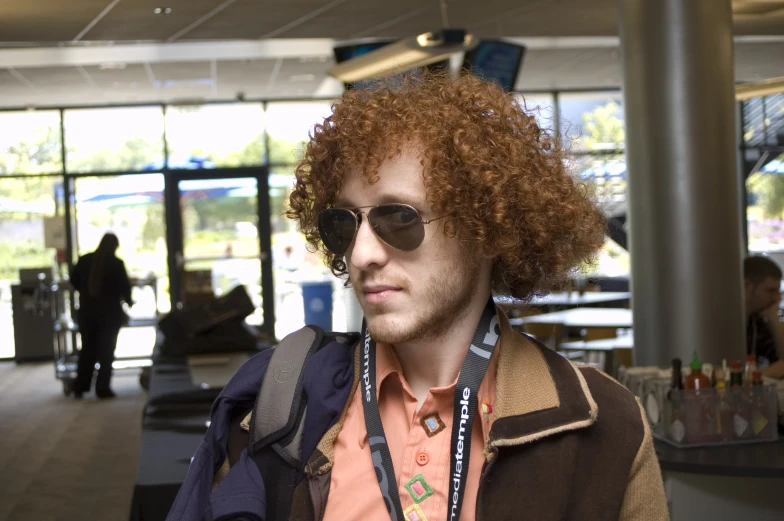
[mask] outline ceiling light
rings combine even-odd
[[[737,100],[744,100],[756,97],[765,96],[775,94],[784,93],[784,76],[755,82],[738,84],[735,88]]]
[[[104,62],[99,65],[99,70],[123,70],[127,68],[127,64],[123,62]]]
[[[784,0],[733,0],[732,2],[734,15],[739,15],[760,16],[769,14],[780,10],[784,10]]]
[[[167,14],[165,15],[171,14],[172,10],[170,7],[158,7],[154,9],[154,14],[158,15],[163,14]]]
[[[446,59],[455,53],[470,50],[476,43],[474,36],[458,29],[446,29],[436,32],[423,33],[417,36],[403,39],[362,55],[347,60],[331,68],[326,73],[346,83],[351,83],[363,80],[373,79],[427,65]]]
[[[299,75],[294,75],[290,76],[289,81],[292,82],[311,82],[315,80],[315,75],[313,74],[297,74]]]
[[[302,63],[323,63],[327,61],[328,57],[326,56],[303,56],[299,58],[299,62]]]

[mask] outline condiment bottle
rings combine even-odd
[[[730,387],[741,386],[743,385],[743,381],[742,366],[740,360],[736,360],[731,362],[730,367]]]
[[[711,381],[702,371],[702,364],[695,350],[690,366],[691,372],[685,379],[685,389],[703,390],[711,388]]]
[[[752,387],[753,374],[757,369],[756,355],[751,354],[746,357],[745,366],[744,364],[743,380],[744,386],[748,387]]]

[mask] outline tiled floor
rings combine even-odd
[[[137,373],[115,375],[112,385],[119,396],[114,400],[100,401],[90,396],[78,402],[63,396],[60,382],[55,381],[52,363],[20,365],[0,362],[0,502],[0,521],[123,521],[128,519],[139,450],[141,415],[146,395],[139,385]]]

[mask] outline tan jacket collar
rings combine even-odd
[[[501,338],[500,353],[497,374],[495,416],[488,444],[490,448],[523,444],[557,433],[589,426],[597,420],[598,408],[580,371],[565,358],[512,329],[504,312],[498,309]]]
[[[496,386],[496,398],[494,406],[494,418],[486,449],[487,457],[497,447],[518,445],[535,441],[554,434],[586,427],[594,423],[598,415],[598,408],[580,371],[565,358],[512,329],[503,310],[497,309],[501,334]],[[334,454],[333,445],[342,427],[346,412],[358,385],[360,373],[360,349],[355,349],[354,383],[345,408],[339,421],[324,435],[305,470],[312,474],[322,474],[331,468]]]

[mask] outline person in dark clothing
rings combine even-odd
[[[78,319],[82,342],[82,348],[79,354],[77,377],[74,387],[75,398],[81,398],[83,394],[90,391],[96,360],[100,363],[95,388],[97,398],[110,398],[115,396],[110,387],[112,369],[118,334],[126,318],[122,305],[123,301],[132,307],[131,287],[123,261],[114,255],[120,243],[114,234],[107,233],[103,237],[96,251],[82,256],[78,261],[71,274],[71,281],[74,287],[79,293],[79,308]]]
[[[784,326],[779,319],[779,306],[781,298],[780,288],[782,276],[782,271],[774,261],[764,256],[749,256],[744,261],[744,282],[746,319],[747,353],[757,356],[757,365],[766,376],[779,377],[784,376],[784,362],[778,354],[784,350]]]

